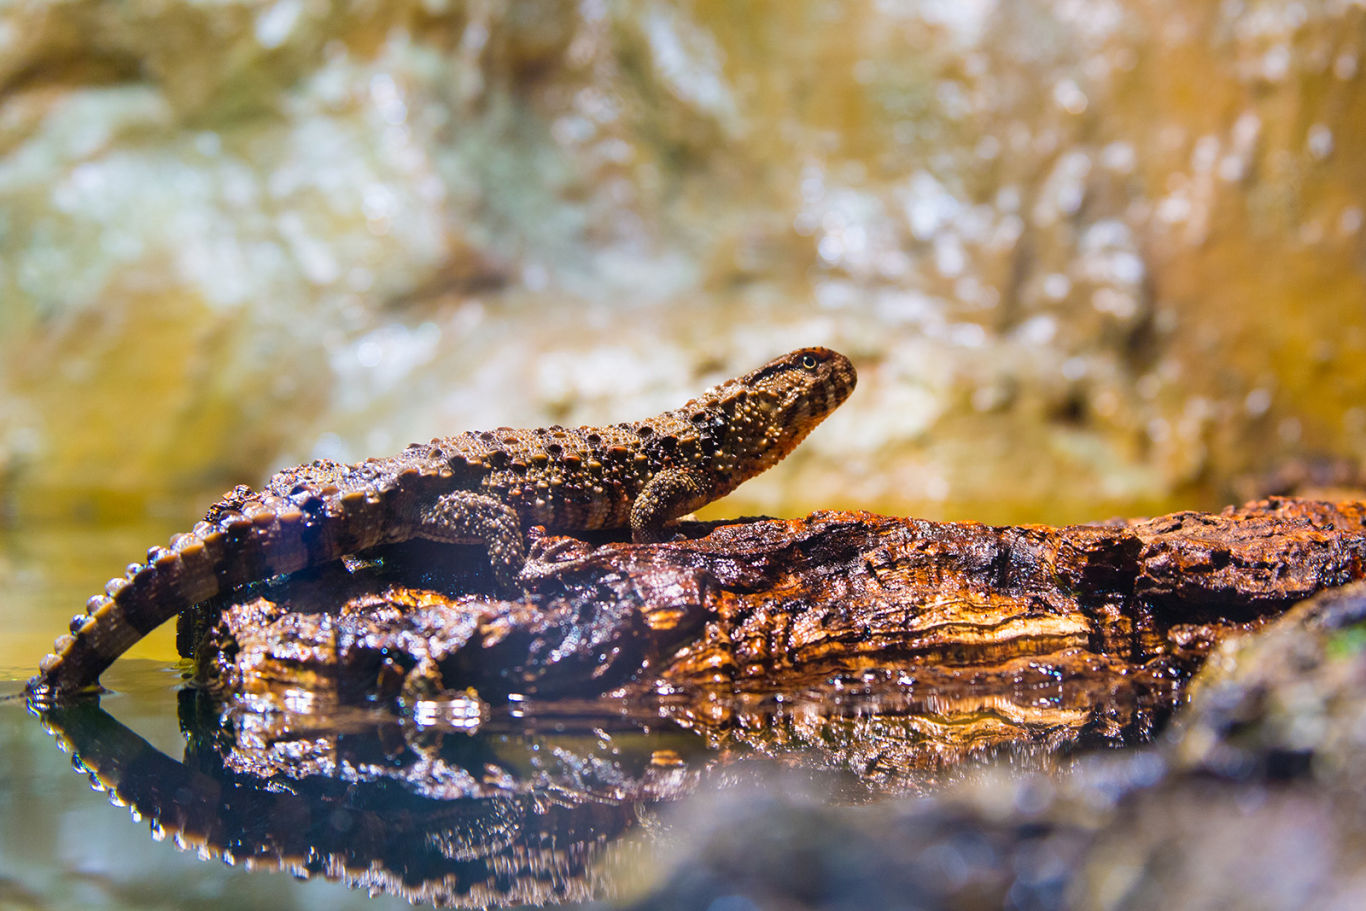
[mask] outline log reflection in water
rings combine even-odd
[[[300,877],[322,876],[364,888],[443,905],[550,904],[613,896],[615,885],[601,864],[609,848],[633,833],[645,835],[659,809],[699,790],[767,776],[777,767],[804,769],[833,798],[859,802],[875,794],[919,792],[969,766],[969,761],[1008,753],[1025,765],[1047,769],[1061,747],[1150,728],[1171,694],[1140,685],[1084,707],[1095,692],[945,692],[909,699],[903,690],[869,684],[860,691],[813,690],[783,698],[738,697],[726,703],[676,693],[651,699],[540,702],[492,711],[477,726],[423,725],[379,711],[353,709],[313,715],[249,710],[242,701],[222,705],[198,690],[182,690],[179,714],[188,741],[183,761],[166,756],[90,701],[51,709],[42,718],[96,783],[150,824],[153,837],[233,863],[286,870]]]
[[[169,838],[180,848],[233,863],[282,869],[301,877],[323,876],[355,886],[437,904],[477,906],[578,901],[603,891],[593,865],[604,845],[636,825],[636,811],[630,802],[592,799],[583,791],[486,781],[481,771],[438,756],[427,757],[431,767],[422,770],[417,756],[388,755],[376,732],[355,731],[335,738],[334,753],[340,761],[338,775],[261,776],[232,770],[222,749],[223,730],[201,725],[195,694],[186,692],[181,719],[190,722],[190,742],[183,762],[168,757],[91,702],[51,709],[42,716],[95,784],[149,823],[154,839]],[[441,798],[412,785],[438,783],[447,772],[462,780]],[[394,776],[341,773],[341,768],[387,768],[397,771]]]

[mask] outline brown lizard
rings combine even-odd
[[[704,393],[681,407],[642,421],[602,427],[511,429],[464,433],[411,446],[396,456],[347,465],[323,459],[273,475],[260,492],[239,485],[213,505],[189,533],[173,536],[167,548],[150,548],[145,563],[133,563],[78,615],[27,685],[31,695],[52,698],[96,685],[102,671],[145,634],[184,609],[243,584],[325,563],[373,547],[417,538],[486,545],[495,581],[505,594],[518,591],[517,578],[526,560],[522,528],[539,526],[558,532],[629,528],[637,544],[663,540],[667,523],[724,495],[780,460],[853,391],[857,378],[851,363],[836,351],[817,347],[796,350]]]

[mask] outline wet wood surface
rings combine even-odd
[[[683,687],[721,688],[731,693],[775,693],[833,680],[891,679],[941,687],[953,681],[978,687],[1005,674],[1017,684],[1113,680],[1122,675],[1187,673],[1223,635],[1256,628],[1298,600],[1366,575],[1366,503],[1275,498],[1212,514],[1186,512],[1150,519],[1062,527],[936,522],[855,512],[820,512],[803,519],[683,525],[674,541],[648,545],[548,537],[537,540],[525,571],[526,599],[506,602],[481,593],[467,567],[479,563],[453,548],[410,543],[363,563],[300,574],[211,606],[182,625],[182,643],[196,653],[201,675],[220,692],[243,694],[301,685],[347,704],[470,692],[495,701],[511,694],[559,698]]]

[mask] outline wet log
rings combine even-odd
[[[805,519],[684,524],[674,541],[649,545],[548,536],[537,539],[524,575],[527,598],[508,602],[477,593],[479,559],[453,560],[451,548],[414,541],[374,555],[374,559],[273,581],[184,619],[181,642],[192,648],[201,678],[222,695],[267,694],[298,686],[342,704],[439,702],[442,695],[573,697],[715,688],[731,693],[781,693],[829,683],[983,689],[1006,678],[1017,687],[1066,686],[1081,705],[1118,679],[1158,681],[1186,676],[1227,633],[1255,629],[1301,598],[1366,576],[1366,502],[1273,498],[1215,514],[1189,513],[1097,525],[999,527],[843,512],[819,512]]]

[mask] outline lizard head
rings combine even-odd
[[[726,415],[724,437],[728,456],[719,466],[736,483],[770,467],[791,452],[812,430],[850,395],[856,385],[856,373],[849,360],[835,351],[821,347],[809,347],[790,352],[713,390],[714,401]]]
[[[775,419],[775,424],[792,427],[803,425],[809,430],[825,418],[851,394],[856,384],[856,373],[850,361],[839,353],[825,347],[809,347],[794,351],[773,360],[742,378],[739,382],[751,391],[751,398]]]

